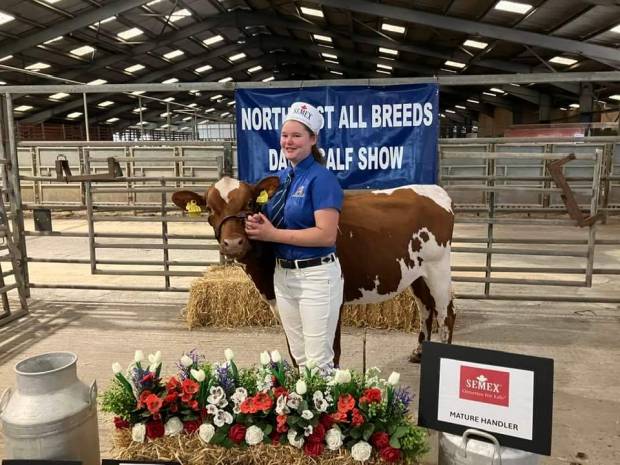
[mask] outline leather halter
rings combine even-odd
[[[233,215],[228,215],[224,217],[218,225],[214,229],[216,241],[220,242],[221,230],[225,222],[232,219],[236,219],[240,220],[244,222],[248,215],[253,213],[250,211],[246,211]]]

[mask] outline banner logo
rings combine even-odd
[[[493,370],[461,365],[460,370],[460,384],[459,397],[462,399],[509,407],[509,401],[510,373],[502,371]]]

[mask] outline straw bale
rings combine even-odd
[[[326,450],[320,457],[311,457],[304,455],[303,451],[286,445],[274,445],[263,444],[246,448],[232,448],[228,449],[223,447],[203,444],[196,434],[171,437],[164,437],[142,443],[132,442],[130,430],[126,429],[116,431],[113,437],[114,444],[113,455],[117,460],[142,460],[177,461],[184,465],[325,465],[359,465],[346,451],[333,452]],[[369,461],[365,462],[366,465],[378,465],[382,461],[374,455]]]
[[[263,301],[255,287],[240,265],[212,266],[203,276],[192,283],[190,290],[190,296],[184,314],[190,328],[198,326],[226,327],[257,326],[274,326],[280,324],[267,304]],[[378,304],[364,305],[344,305],[342,320],[343,324],[362,328],[393,329],[408,331],[415,331],[419,329],[419,314],[410,288],[387,301]]]

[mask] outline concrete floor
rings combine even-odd
[[[620,328],[620,306],[616,304],[576,304],[459,300],[455,343],[553,358],[555,362],[555,385],[552,456],[541,458],[544,465],[580,464],[585,465],[616,465],[620,463],[620,347],[617,336]],[[77,353],[79,377],[86,382],[96,379],[102,391],[111,379],[111,365],[115,360],[126,364],[132,359],[134,350],[139,348],[147,352],[161,350],[169,373],[174,371],[173,362],[185,351],[196,347],[210,359],[221,359],[225,348],[230,347],[235,351],[239,364],[243,366],[257,362],[259,351],[275,348],[286,353],[285,337],[278,328],[226,329],[205,328],[189,331],[179,316],[186,299],[186,294],[34,289],[30,301],[31,315],[0,329],[0,392],[14,383],[13,366],[23,358],[48,351],[69,350]],[[368,364],[380,366],[387,372],[394,370],[402,373],[401,381],[417,392],[419,381],[419,366],[408,364],[407,358],[414,344],[414,335],[393,331],[369,330],[367,341]],[[33,264],[30,270],[32,282],[88,282],[125,284],[160,284],[162,279],[119,276],[90,276],[88,266]],[[60,238],[30,238],[28,244],[30,256],[89,256],[84,241],[72,239],[60,245]],[[620,296],[620,276],[597,276],[592,289],[570,288],[553,288],[554,293],[565,292],[570,295]],[[343,339],[343,365],[359,369],[362,364],[362,330],[345,327]],[[598,265],[620,267],[620,254],[617,248],[601,248],[597,255]],[[109,457],[111,424],[100,414],[101,457]],[[55,230],[83,230],[84,224],[78,220],[55,222]],[[602,237],[618,237],[620,226],[603,228]],[[425,464],[436,464],[437,455],[435,449],[426,458]],[[469,292],[471,285],[457,284],[457,292]],[[183,277],[176,285],[187,285],[192,279]],[[126,230],[140,230],[143,225],[128,225]],[[0,439],[0,458],[4,448]],[[523,234],[535,234],[534,229]],[[521,260],[513,256],[506,260]],[[430,439],[436,444],[436,434]]]

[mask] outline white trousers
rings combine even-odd
[[[274,283],[277,308],[287,337],[291,353],[299,367],[303,367],[308,360],[313,360],[320,368],[332,368],[334,355],[333,345],[340,309],[343,299],[343,279],[339,260],[333,262],[301,269],[285,269],[276,264]]]

